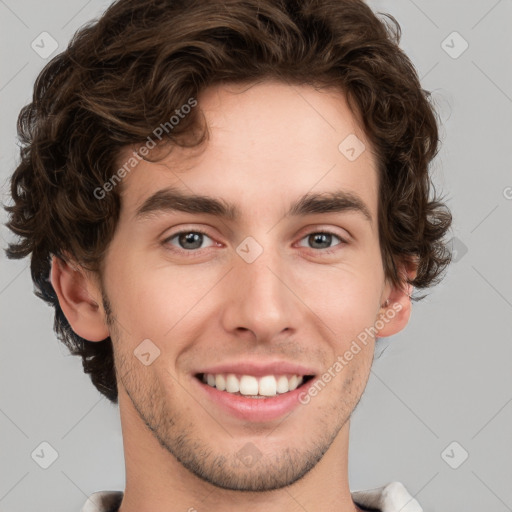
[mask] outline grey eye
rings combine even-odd
[[[308,235],[301,240],[307,240],[308,247],[315,249],[323,249],[330,248],[333,241],[333,238],[338,239],[341,243],[343,241],[340,237],[331,233],[325,232],[316,232]],[[301,246],[305,245],[300,244]]]
[[[212,240],[206,234],[199,231],[185,231],[174,234],[166,240],[173,245],[172,241],[177,238],[178,247],[185,250],[193,250],[202,248],[202,245],[205,239]]]

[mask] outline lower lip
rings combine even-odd
[[[271,421],[279,418],[289,413],[297,407],[302,405],[298,398],[304,393],[307,393],[308,389],[315,379],[311,379],[303,385],[292,391],[273,397],[256,399],[221,391],[202,382],[194,376],[193,379],[200,388],[207,394],[208,398],[217,404],[225,411],[233,416],[246,421],[257,422]]]

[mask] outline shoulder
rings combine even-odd
[[[353,499],[356,504],[383,512],[424,512],[419,503],[410,494],[401,482],[395,481],[387,484],[381,487],[364,490],[354,491],[351,493]]]
[[[121,502],[123,495],[123,491],[98,491],[91,494],[82,508],[80,512],[116,512]]]

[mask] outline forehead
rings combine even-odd
[[[342,92],[332,89],[319,91],[308,85],[294,86],[276,82],[265,82],[254,84],[229,84],[207,88],[198,96],[198,107],[203,111],[210,136],[202,148],[187,148],[173,147],[168,156],[158,163],[141,162],[122,181],[122,210],[134,218],[137,211],[148,197],[160,190],[170,186],[190,195],[207,195],[211,197],[224,198],[243,215],[248,212],[252,215],[269,215],[274,208],[283,213],[294,200],[308,192],[317,193],[341,190],[361,197],[367,205],[369,211],[375,213],[377,204],[377,161],[372,148],[350,109]],[[127,150],[120,155],[119,163],[130,156],[131,150]]]

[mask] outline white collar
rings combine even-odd
[[[351,492],[353,500],[356,504],[382,512],[423,512],[422,508],[419,504],[408,492],[402,483],[398,482],[391,482],[381,487]],[[114,507],[118,507],[123,497],[123,491],[97,491],[90,495],[80,512],[108,512]]]

